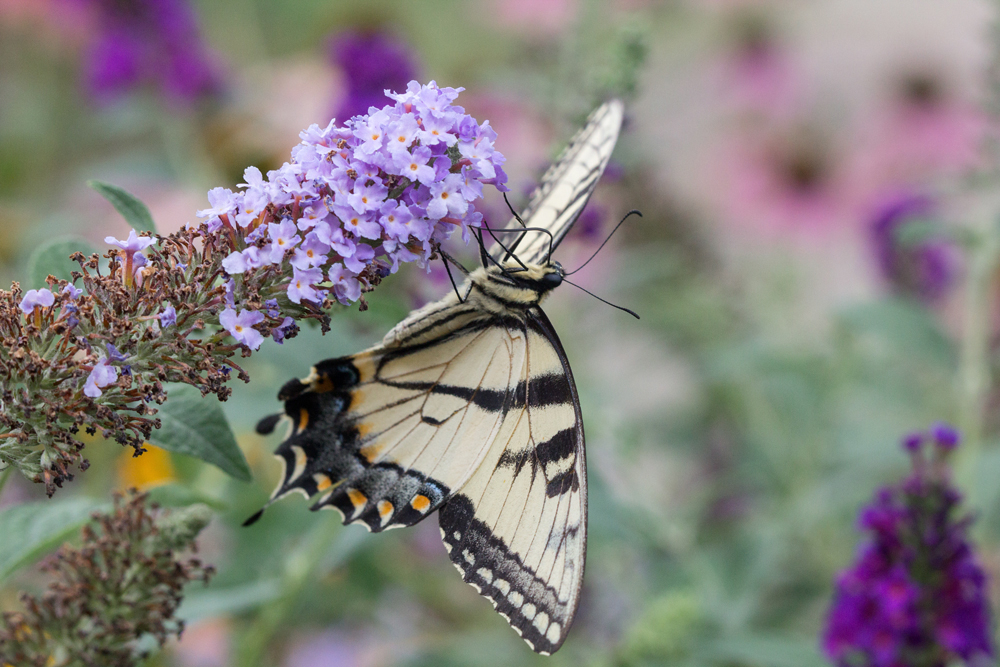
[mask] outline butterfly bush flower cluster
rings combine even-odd
[[[194,558],[186,558],[183,552],[196,549],[195,537],[208,524],[212,511],[202,504],[165,512],[147,503],[147,495],[132,492],[127,498],[117,495],[113,512],[94,515],[92,523],[83,528],[79,547],[64,546],[41,567],[54,577],[44,596],[21,594],[22,612],[5,612],[0,620],[0,664],[17,666],[84,665],[130,667],[141,664],[144,657],[141,639],[152,636],[161,647],[172,636],[179,636],[185,624],[174,615],[182,599],[183,586],[196,579],[206,583],[215,570]]]
[[[296,334],[301,320],[314,319],[327,329],[330,307],[364,301],[363,296],[405,261],[427,265],[440,243],[458,230],[467,241],[470,227],[481,226],[482,216],[472,206],[486,183],[505,190],[504,157],[493,147],[496,136],[487,121],[481,124],[453,104],[460,90],[411,82],[404,93],[389,94],[393,104],[324,128],[315,125],[303,132],[290,162],[264,176],[255,168],[246,169],[245,183],[234,191],[220,187],[209,192],[209,208],[199,212],[202,222],[165,237],[131,233],[127,239],[106,238],[111,247],[105,256],[74,254],[80,268],[69,281],[50,276],[44,289],[0,291],[0,467],[15,466],[29,478],[45,484],[49,494],[72,476],[72,467],[84,468],[82,432],[102,435],[141,452],[157,422],[156,407],[167,399],[166,383],[186,383],[226,400],[231,376],[250,380],[233,358],[258,349],[268,337],[279,343]]]
[[[959,443],[958,432],[940,423],[927,432],[910,435],[902,443],[912,458],[913,471],[902,483],[879,490],[871,504],[860,512],[859,527],[869,536],[858,552],[855,563],[839,575],[823,641],[824,651],[840,667],[944,667],[958,661],[970,665],[993,664],[992,626],[985,574],[975,555],[968,534],[971,517],[957,513],[961,496],[949,482],[946,459]]]
[[[225,229],[237,247],[222,263],[232,280],[226,309],[222,314],[224,326],[238,340],[255,350],[264,338],[254,327],[265,320],[260,309],[247,301],[246,275],[267,269],[289,276],[283,300],[296,304],[322,304],[329,296],[345,305],[359,300],[366,289],[396,270],[401,262],[428,263],[437,245],[458,228],[467,242],[470,227],[479,227],[484,217],[471,204],[481,197],[484,183],[505,189],[504,157],[494,147],[496,134],[487,122],[480,124],[453,104],[460,90],[413,82],[400,94],[388,93],[397,104],[354,117],[340,127],[332,120],[324,129],[315,124],[301,134],[302,142],[292,151],[293,160],[264,176],[253,166],[245,171],[245,183],[236,191],[218,187],[209,193],[211,207],[198,212],[212,232]]]

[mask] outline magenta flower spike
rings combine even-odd
[[[867,536],[858,551],[854,564],[838,576],[822,642],[825,653],[840,667],[905,667],[909,666],[944,667],[959,661],[969,665],[991,664],[995,653],[985,571],[980,565],[968,535],[971,517],[957,513],[961,495],[952,485],[945,465],[930,465],[929,456],[938,461],[956,448],[959,438],[956,429],[944,424],[935,424],[928,435],[913,434],[904,439],[903,447],[913,458],[913,472],[900,483],[879,490],[871,504],[860,512],[859,527]]]

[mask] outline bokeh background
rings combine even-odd
[[[59,494],[107,500],[112,489],[157,488],[162,497],[210,500],[218,515],[201,537],[201,555],[219,569],[209,587],[192,586],[181,609],[188,630],[145,663],[156,667],[283,667],[517,665],[804,667],[826,664],[820,639],[837,572],[848,566],[857,544],[856,513],[879,486],[903,476],[909,462],[897,444],[904,434],[944,419],[964,430],[954,473],[977,520],[972,535],[1000,600],[1000,395],[992,387],[997,364],[998,164],[993,136],[999,108],[994,4],[983,0],[772,0],[499,0],[353,3],[334,0],[0,0],[0,280],[27,283],[27,258],[43,241],[69,233],[99,248],[108,234],[124,237],[128,226],[85,182],[95,178],[123,186],[147,202],[162,234],[195,220],[210,187],[238,184],[245,167],[274,168],[287,160],[302,128],[383,105],[380,90],[417,79],[466,89],[457,102],[498,131],[516,208],[581,119],[610,90],[626,97],[627,121],[612,165],[557,259],[571,269],[586,259],[629,208],[640,209],[578,278],[586,288],[642,314],[639,322],[568,286],[545,305],[572,360],[586,422],[590,492],[589,552],[583,600],[568,642],[554,658],[536,657],[451,567],[434,521],[379,536],[339,525],[333,513],[313,514],[298,495],[274,505],[252,529],[239,526],[269,496],[281,467],[270,455],[278,440],[253,433],[256,420],[276,410],[276,388],[322,358],[352,353],[376,341],[407,311],[447,291],[444,273],[407,267],[368,297],[370,310],[339,309],[327,336],[310,327],[281,347],[269,342],[245,364],[252,378],[223,406],[254,473],[252,484],[232,480],[211,466],[154,448],[137,460],[116,444],[93,438],[85,452],[93,465]],[[1,583],[0,609],[17,608],[16,591],[41,589],[45,577],[30,568]],[[14,476],[0,495],[0,507],[44,498],[44,490]],[[504,202],[489,197],[482,207],[494,225],[507,220]]]

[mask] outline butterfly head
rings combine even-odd
[[[493,297],[509,307],[535,307],[551,290],[563,283],[564,271],[559,262],[551,262],[544,264],[535,264],[529,263],[521,265],[515,262],[511,262],[503,266],[491,266],[473,273],[472,280],[483,294]]]

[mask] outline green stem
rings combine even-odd
[[[991,319],[991,304],[993,280],[1000,251],[1000,224],[991,226],[972,250],[964,303],[963,322],[964,329],[961,344],[958,374],[958,424],[963,433],[964,441],[956,468],[958,481],[964,489],[970,501],[974,503],[977,465],[982,449],[987,398],[991,387],[991,378],[989,356],[989,334]]]
[[[307,584],[313,579],[312,575],[330,549],[331,543],[340,527],[339,517],[324,512],[325,517],[318,522],[302,545],[287,560],[281,584],[282,596],[262,609],[256,619],[244,632],[233,664],[239,667],[258,667],[266,664],[266,652],[273,637],[293,610]]]
[[[7,467],[0,471],[0,495],[2,495],[2,492],[7,482],[11,476],[14,466],[13,464],[8,464]]]
[[[203,147],[191,112],[178,112],[174,114],[164,114],[158,125],[163,143],[164,151],[168,162],[179,180],[201,187],[217,185],[224,182],[218,169],[209,155]]]

